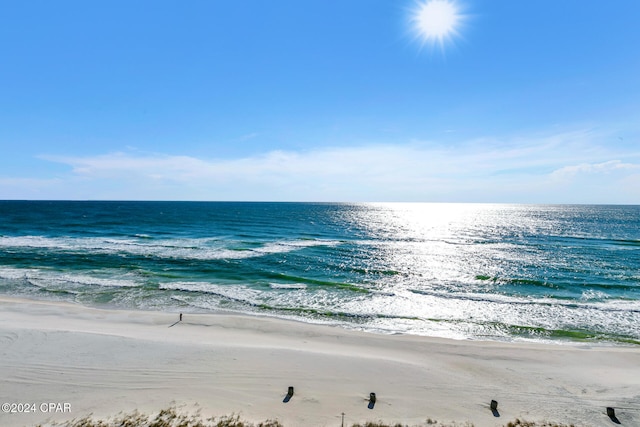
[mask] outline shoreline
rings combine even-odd
[[[106,311],[123,312],[161,313],[177,316],[181,313],[191,316],[219,316],[244,317],[258,319],[272,319],[277,321],[329,328],[336,328],[359,333],[388,336],[408,336],[429,339],[459,342],[470,342],[532,345],[606,347],[624,347],[640,349],[640,342],[632,338],[602,339],[577,338],[568,333],[566,337],[532,337],[514,335],[508,336],[491,336],[487,335],[471,336],[449,334],[431,335],[427,333],[419,333],[411,331],[394,331],[387,329],[364,326],[360,325],[356,326],[352,323],[339,321],[330,321],[311,318],[274,314],[266,312],[234,310],[217,308],[209,309],[188,305],[181,308],[176,307],[168,311],[162,311],[159,307],[135,308],[114,304],[94,304],[63,299],[53,299],[39,296],[0,294],[0,299],[15,300],[37,303],[67,304],[74,306]],[[596,336],[595,332],[589,334]]]
[[[640,365],[640,351],[637,347],[517,342],[465,341],[410,335],[385,335],[275,318],[233,314],[186,314],[180,322],[177,313],[99,309],[68,303],[0,297],[0,373],[3,379],[3,403],[69,403],[70,412],[54,413],[37,410],[31,413],[0,413],[2,426],[30,426],[47,421],[80,418],[90,414],[100,418],[137,410],[148,414],[172,406],[192,412],[200,410],[204,417],[238,414],[252,423],[276,418],[286,426],[338,426],[344,412],[346,425],[373,420],[422,426],[428,417],[443,422],[471,422],[477,427],[502,426],[516,418],[597,427],[611,422],[604,408],[613,406],[622,425],[640,424],[640,387],[634,374]],[[367,401],[371,392],[377,393],[376,403],[371,410]],[[497,400],[499,417],[488,408],[491,400]],[[289,402],[284,402],[289,385],[296,389]]]

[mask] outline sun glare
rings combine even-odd
[[[412,10],[412,16],[411,20],[413,29],[423,45],[428,44],[432,46],[439,46],[444,49],[445,42],[449,41],[455,36],[459,35],[458,30],[464,18],[457,3],[453,0],[428,0],[426,1],[420,1]]]

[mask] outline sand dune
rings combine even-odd
[[[287,426],[339,426],[344,412],[346,425],[371,419],[421,425],[426,419],[470,421],[476,426],[501,426],[517,417],[532,420],[546,420],[586,426],[613,425],[604,408],[613,406],[622,425],[640,425],[640,348],[591,346],[585,344],[553,345],[458,341],[411,336],[385,336],[268,318],[220,314],[211,315],[187,314],[177,325],[178,313],[167,313],[94,309],[63,303],[31,301],[1,297],[0,302],[0,366],[2,403],[35,405],[36,410],[28,413],[0,413],[1,426],[23,426],[45,421],[78,418],[90,413],[102,417],[136,409],[149,413],[174,405],[189,411],[201,410],[204,416],[238,413],[250,422],[276,418]],[[377,401],[372,409],[368,408],[369,393],[376,392]],[[295,386],[295,393],[287,403],[283,402],[289,386]],[[498,413],[493,414],[488,405],[491,399],[498,401]]]

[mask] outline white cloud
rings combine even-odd
[[[596,163],[584,163],[566,166],[554,171],[551,175],[555,178],[562,179],[573,177],[579,174],[604,174],[613,172],[634,171],[640,171],[640,164],[625,163],[620,160],[611,160],[606,162]]]
[[[345,147],[328,147],[305,151],[287,151],[277,150],[246,157],[227,159],[205,159],[182,155],[146,154],[120,152],[84,157],[47,156],[42,158],[70,166],[73,174],[65,179],[73,198],[231,200],[315,200],[338,201],[473,201],[574,203],[603,202],[625,203],[635,196],[633,191],[617,196],[613,190],[594,192],[592,182],[587,177],[595,173],[600,174],[598,188],[613,187],[625,182],[635,182],[632,176],[638,172],[640,165],[621,160],[626,154],[592,142],[599,137],[587,130],[538,137],[507,140],[486,138],[473,140],[451,146],[429,142],[415,142],[408,144],[380,144]],[[595,193],[604,199],[593,201]]]

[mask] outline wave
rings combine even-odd
[[[270,291],[263,291],[246,286],[232,285],[222,285],[206,282],[173,282],[159,285],[159,289],[185,292],[219,299],[219,304],[234,303],[246,308],[258,309],[260,311],[279,311],[283,313],[318,314],[323,313],[327,316],[334,312],[344,317],[360,318],[367,318],[374,315],[341,312],[330,309],[327,307],[339,305],[341,298],[337,295],[323,293],[320,305],[314,307],[314,295],[308,292],[301,294],[294,298],[289,298]],[[273,289],[272,284],[268,288]]]
[[[473,330],[473,335],[480,338],[484,337],[493,339],[500,337],[511,340],[511,339],[535,341],[570,342],[609,343],[640,346],[640,338],[634,335],[607,331],[598,331],[598,332],[577,328],[559,329],[540,326],[534,326],[496,322],[484,321],[440,319],[428,319],[431,321],[440,324],[447,324],[453,329]]]
[[[284,284],[280,283],[271,283],[270,282],[269,287],[273,289],[285,289],[298,290],[302,290],[307,289],[307,285],[303,283]]]
[[[412,289],[409,294],[424,296],[423,298],[408,297],[416,310],[432,320],[437,319],[447,322],[459,322],[471,325],[469,331],[462,330],[466,336],[477,336],[486,334],[478,324],[521,325],[528,328],[541,328],[551,331],[583,331],[594,334],[594,337],[616,335],[640,341],[640,335],[637,326],[640,322],[640,300],[610,300],[594,302],[584,301],[559,300],[546,297],[536,298],[509,296],[497,294],[450,293]],[[515,331],[505,330],[504,336],[517,335]],[[488,336],[501,331],[488,331]]]
[[[4,268],[0,270],[0,279],[15,281],[21,281],[22,283],[44,289],[68,290],[83,287],[91,287],[128,288],[141,287],[142,283],[135,279],[116,271],[102,271],[94,275],[83,273],[65,273],[47,270],[35,269]]]
[[[590,303],[588,296],[581,300],[569,299],[561,299],[557,297],[550,296],[538,297],[520,297],[494,293],[495,294],[482,293],[460,292],[415,289],[408,289],[411,293],[440,298],[441,299],[480,302],[509,305],[530,305],[588,309],[614,312],[635,313],[640,313],[640,300],[609,299],[602,301],[598,300]]]
[[[484,275],[476,275],[475,279],[480,281],[491,282],[496,284],[517,285],[523,285],[555,289],[570,289],[574,290],[587,289],[585,290],[594,289],[628,291],[637,291],[639,287],[634,277],[631,277],[623,283],[573,283],[556,281],[552,282],[545,280],[514,278],[506,278]]]
[[[371,292],[369,289],[350,283],[338,282],[316,279],[291,275],[282,273],[264,271],[266,272],[262,272],[262,276],[267,279],[277,280],[282,282],[299,283],[316,287],[325,287],[335,289],[346,290],[358,293],[362,293],[366,294]]]
[[[508,316],[509,310],[496,310],[505,317],[486,320],[466,315],[457,318],[449,316],[424,316],[414,315],[397,310],[379,310],[385,306],[374,303],[372,305],[342,304],[314,305],[309,301],[305,304],[296,304],[300,301],[278,298],[276,295],[247,288],[227,287],[228,286],[186,282],[181,284],[172,284],[162,287],[166,289],[180,289],[195,293],[196,297],[190,297],[186,295],[175,295],[171,297],[181,303],[201,310],[222,309],[226,311],[274,316],[312,323],[331,323],[346,327],[381,333],[406,333],[464,339],[521,340],[567,342],[611,343],[633,345],[640,345],[640,340],[635,327],[639,317],[624,319],[609,319],[609,323],[585,327],[567,320],[576,315],[569,313],[567,318],[555,318],[546,324],[533,318],[524,316],[512,305],[513,310]],[[215,299],[197,297],[204,292]],[[564,312],[555,312],[555,316]],[[461,304],[453,303],[459,308]],[[582,316],[590,316],[583,312]]]
[[[176,290],[188,292],[197,292],[228,297],[233,294],[235,299],[240,294],[245,298],[263,293],[266,294],[269,292],[263,292],[258,289],[253,288],[243,285],[221,285],[209,282],[198,282],[176,281],[178,282],[162,283],[159,285],[159,289],[172,290]],[[308,284],[316,284],[320,283],[332,287],[349,290],[359,293],[370,293],[368,291],[353,285],[343,284],[331,282],[325,282],[288,276],[289,277],[305,281],[306,283],[299,282],[293,283],[268,283],[269,289],[296,290],[309,290]],[[280,278],[284,275],[278,275]]]
[[[299,320],[309,320],[321,318],[335,320],[345,320],[363,322],[379,319],[401,319],[418,320],[417,317],[380,313],[370,313],[341,310],[331,304],[324,306],[313,306],[309,300],[306,305],[296,304],[298,300],[290,301],[286,299],[280,299],[273,293],[263,292],[245,287],[218,285],[207,283],[182,282],[180,283],[164,284],[159,287],[166,290],[175,290],[198,294],[204,294],[215,297],[219,300],[214,302],[207,300],[205,304],[202,300],[192,300],[178,296],[171,297],[183,303],[189,304],[199,308],[206,308],[210,309],[213,307],[242,312],[248,311],[253,313],[258,312],[262,314],[269,313],[280,315],[294,315]],[[288,305],[287,302],[294,302]]]
[[[208,260],[241,259],[279,253],[286,253],[316,246],[336,246],[340,242],[331,240],[299,239],[284,239],[271,242],[253,242],[249,245],[238,241],[214,238],[198,238],[156,239],[145,235],[134,238],[70,237],[48,237],[40,236],[0,237],[0,248],[13,249],[44,249],[52,251],[104,254],[130,255],[171,259]]]
[[[591,235],[561,235],[557,236],[550,236],[553,237],[570,240],[591,241],[597,242],[599,244],[606,244],[628,246],[640,246],[640,240],[634,239],[629,239],[610,237],[606,237]]]

